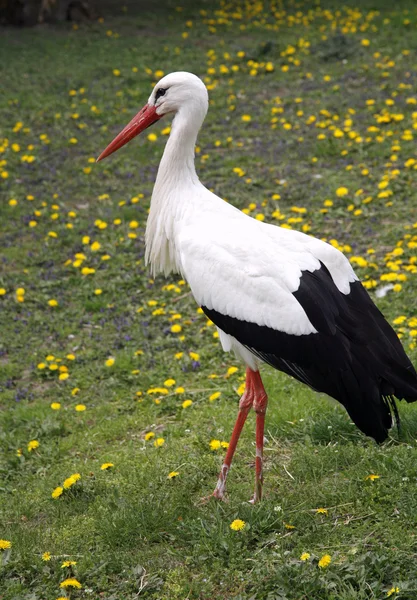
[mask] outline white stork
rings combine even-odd
[[[150,264],[152,273],[179,273],[188,283],[197,303],[218,328],[223,349],[234,352],[246,365],[246,389],[240,401],[238,415],[227,452],[213,496],[224,498],[226,479],[243,425],[251,408],[256,411],[256,450],[254,503],[262,498],[264,427],[267,399],[259,371],[259,363],[264,362],[342,403],[353,421],[366,434],[381,442],[385,439],[392,424],[392,413],[399,420],[394,397],[411,402],[417,400],[417,374],[394,331],[374,304],[355,274],[347,258],[331,245],[302,233],[255,220],[212,193],[199,181],[194,164],[194,150],[198,133],[208,109],[208,94],[204,83],[195,75],[185,72],[176,72],[163,77],[155,86],[145,106],[99,156],[98,161],[111,154],[166,114],[173,114],[172,129],[157,173],[146,230],[146,262]]]

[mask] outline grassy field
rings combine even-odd
[[[269,396],[264,501],[255,507],[249,504],[254,478],[254,416],[248,419],[229,479],[229,502],[201,502],[213,489],[231,431],[244,378],[244,367],[220,350],[214,326],[201,314],[180,277],[151,279],[144,262],[144,230],[155,173],[170,129],[166,119],[108,160],[96,165],[94,159],[139,109],[162,73],[184,69],[202,76],[210,91],[210,110],[196,149],[197,170],[206,186],[256,218],[313,234],[341,247],[400,336],[412,360],[417,363],[417,11],[414,2],[332,3],[270,2],[191,3],[154,9],[132,2],[92,23],[1,30],[0,178],[2,193],[0,208],[0,600],[129,599],[368,600],[417,599],[417,414],[415,405],[399,405],[402,424],[380,448],[352,425],[343,408],[268,367],[262,371]],[[245,523],[238,531],[229,527],[237,518]],[[375,294],[388,285],[385,296]]]

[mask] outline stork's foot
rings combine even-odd
[[[205,505],[209,503],[210,501],[215,500],[220,500],[224,502],[228,502],[229,501],[228,497],[226,493],[223,493],[222,495],[217,492],[215,489],[213,493],[203,497],[199,500],[198,505]]]

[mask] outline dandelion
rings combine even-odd
[[[11,548],[12,545],[11,541],[6,540],[2,539],[0,539],[0,550],[5,550]]]
[[[82,476],[78,473],[76,473],[64,480],[63,487],[65,489],[68,489],[74,485],[81,477]]]
[[[61,568],[67,568],[73,566],[74,566],[78,563],[76,562],[77,561],[67,560],[62,563]]]
[[[39,447],[40,444],[39,443],[37,440],[32,440],[28,443],[27,448],[29,452],[30,452],[34,450]]]
[[[81,404],[77,404],[75,407],[75,411],[80,412],[81,412],[85,411],[87,407],[85,406],[87,405]]]
[[[145,441],[148,441],[154,437],[155,437],[155,433],[151,431],[149,432],[147,432],[144,437]]]
[[[63,491],[63,487],[59,486],[58,485],[53,491],[51,495],[53,499],[57,499],[58,498],[62,495]]]
[[[50,406],[52,410],[59,410],[61,408],[61,404],[58,402],[52,402]]]
[[[389,597],[393,595],[394,594],[398,594],[400,591],[399,587],[392,587],[387,593],[387,597]]]
[[[301,562],[302,561],[306,561],[309,560],[310,556],[311,557],[310,553],[306,552],[303,552],[300,557]]]
[[[318,563],[319,568],[324,569],[328,567],[330,565],[331,561],[331,556],[328,554],[326,554],[322,556]]]
[[[150,133],[149,135],[148,133],[147,139],[152,142],[155,142],[158,138],[158,136],[154,133]]]
[[[328,513],[328,509],[321,507],[316,509],[316,513],[321,514],[327,515]]]
[[[178,333],[182,331],[182,329],[181,325],[177,324],[175,324],[171,326],[171,332],[174,333]]]
[[[251,116],[246,114],[244,114],[243,116],[242,114],[241,120],[244,122],[250,122],[251,120]]]
[[[164,385],[167,387],[172,387],[176,383],[175,379],[170,378],[164,381]]]
[[[244,529],[246,525],[246,522],[240,519],[236,519],[230,524],[230,528],[235,531],[239,531]]]
[[[193,404],[192,400],[188,399],[184,401],[183,400],[182,407],[183,408],[185,409],[189,407]]]
[[[343,186],[336,189],[336,195],[339,197],[345,197],[347,194],[348,196],[349,191],[347,187],[343,187]]]
[[[179,472],[175,471],[173,471],[169,473],[167,477],[170,479],[172,479],[178,476],[179,474]]]
[[[163,438],[157,438],[154,442],[154,446],[156,447],[160,447],[164,445],[165,441],[165,439]]]
[[[51,553],[47,551],[42,554],[42,560],[45,561],[50,561],[51,559]]]
[[[212,441],[211,439],[209,446],[210,444],[210,449],[214,451],[220,449],[221,447],[221,441],[219,440],[213,439]]]
[[[366,476],[365,479],[366,480],[374,481],[380,478],[380,475],[374,474],[370,474]]]
[[[81,583],[75,578],[69,578],[60,583],[60,587],[65,589],[69,587],[78,588],[76,589],[81,589],[82,587]]]
[[[106,463],[103,463],[100,468],[102,470],[107,470],[115,466],[114,465],[114,464],[110,462]]]
[[[215,392],[209,396],[209,401],[212,402],[219,398],[221,394],[221,392]]]
[[[110,357],[105,361],[105,365],[108,367],[110,367],[114,365],[115,361],[116,360],[112,357]]]

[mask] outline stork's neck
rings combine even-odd
[[[161,194],[165,196],[174,189],[178,187],[191,186],[198,183],[198,178],[195,170],[194,157],[195,146],[198,133],[202,123],[202,120],[188,117],[183,112],[179,111],[173,119],[170,136],[166,145],[160,164],[154,188],[152,203],[155,196]]]
[[[179,264],[176,248],[176,236],[181,224],[181,218],[190,210],[190,206],[198,195],[198,188],[202,186],[195,171],[194,158],[194,152],[197,136],[206,112],[200,111],[186,115],[184,111],[179,110],[173,121],[171,131],[159,168],[152,196],[150,212],[147,223],[146,234],[146,251],[145,260],[151,264],[152,273],[164,272],[166,275],[172,271],[178,272],[181,268]]]

